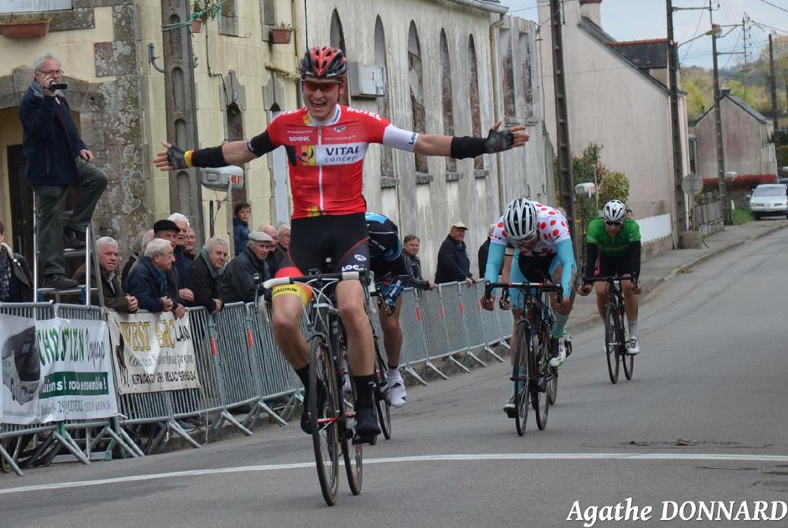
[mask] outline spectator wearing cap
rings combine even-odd
[[[283,254],[278,251],[278,250],[271,251],[266,259],[272,275],[276,275],[277,270],[278,271]],[[263,224],[258,229],[258,231],[262,231],[272,237],[272,239],[276,241],[278,237],[277,229],[271,224]]]
[[[477,253],[477,257],[479,266],[479,277],[483,277],[485,273],[487,260],[491,241],[491,236],[493,231],[495,227],[495,224],[490,224],[488,227],[488,233],[487,238],[484,243],[480,247]]]
[[[249,234],[249,239],[246,249],[226,266],[225,271],[219,281],[219,296],[225,304],[236,302],[249,302],[254,301],[256,291],[255,280],[255,275],[258,275],[261,282],[273,277],[266,260],[270,252],[274,250],[274,241],[271,236],[261,231],[254,231]]]
[[[223,308],[223,304],[219,294],[218,285],[219,279],[223,274],[229,251],[229,244],[224,240],[216,236],[207,240],[199,255],[192,263],[187,271],[186,285],[193,291],[195,300],[194,305],[204,307],[214,315]]]
[[[137,265],[133,267],[128,278],[128,293],[137,299],[139,308],[155,313],[167,311],[172,311],[177,318],[184,317],[185,309],[179,298],[177,287],[171,281],[168,273],[172,268],[174,262],[173,247],[169,240],[156,238],[148,244],[142,258]]]
[[[153,228],[155,237],[167,240],[171,243],[175,260],[168,273],[168,279],[178,290],[179,296],[185,303],[189,304],[194,302],[193,292],[185,287],[185,267],[182,276],[178,267],[178,253],[182,254],[182,247],[178,246],[178,240],[181,230],[177,223],[169,219],[156,221]]]
[[[5,229],[3,223],[0,221],[0,303],[5,302],[29,302],[33,301],[33,281],[28,264],[22,255],[13,252],[10,246],[5,243]]]
[[[125,293],[121,286],[118,270],[119,266],[119,253],[118,242],[110,237],[101,237],[95,243],[95,250],[98,262],[104,306],[119,312],[134,313],[138,310],[138,304],[136,298]],[[84,264],[78,268],[72,279],[83,285],[86,280],[86,266]],[[98,291],[91,293],[91,304],[100,305]],[[95,275],[91,273],[91,287],[96,287]]]
[[[249,203],[245,202],[240,202],[235,205],[233,209],[233,231],[235,256],[240,255],[246,247],[250,231],[249,228],[249,221],[251,214],[251,208]]]
[[[469,287],[476,282],[470,270],[470,260],[467,253],[467,247],[464,241],[465,235],[468,228],[464,223],[458,221],[452,224],[449,234],[440,247],[435,278],[435,283],[460,282],[466,282]]]

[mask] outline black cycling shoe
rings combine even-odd
[[[378,423],[377,415],[374,409],[370,408],[361,408],[356,411],[355,419],[356,423],[355,428],[355,437],[361,441],[367,441],[372,442],[376,436],[381,433]]]
[[[304,409],[301,416],[300,422],[300,426],[303,432],[307,434],[312,434],[310,415],[308,408],[308,395],[305,394],[304,405]],[[323,409],[326,399],[326,392],[324,387],[321,383],[319,386],[319,395],[318,408]]]

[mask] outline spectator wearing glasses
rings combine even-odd
[[[38,57],[34,65],[34,77],[19,106],[19,114],[23,130],[23,153],[26,161],[25,174],[27,181],[33,188],[37,201],[37,218],[39,247],[44,288],[68,289],[78,284],[65,276],[64,248],[85,249],[85,234],[96,206],[108,183],[106,174],[94,165],[95,157],[80,136],[64,94],[65,85],[61,63],[50,53]],[[71,215],[64,221],[63,215],[69,188],[79,186],[79,194]]]
[[[641,256],[641,237],[638,223],[629,217],[626,205],[618,200],[611,200],[605,204],[601,215],[589,222],[586,240],[587,251],[585,277],[623,276],[634,280],[622,280],[621,285],[624,295],[625,311],[627,315],[630,335],[627,345],[627,353],[635,355],[640,352],[638,333],[638,312],[639,308],[638,297],[642,292],[642,287],[637,281],[640,272]],[[608,299],[607,282],[596,282],[593,287],[596,291],[597,308],[604,325],[605,313]],[[577,291],[584,297],[592,291],[592,285],[585,283]]]

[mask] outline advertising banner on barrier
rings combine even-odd
[[[26,425],[66,420],[107,418],[117,414],[117,402],[111,367],[110,347],[106,325],[103,321],[54,319],[38,321],[26,318],[2,314],[0,318],[0,348],[2,383],[0,400],[2,404],[2,422],[13,424]]]
[[[119,394],[143,393],[183,389],[200,388],[189,318],[176,319],[171,312],[156,313],[120,314],[110,310],[108,318],[109,333],[114,352],[114,362]]]

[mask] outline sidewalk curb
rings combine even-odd
[[[713,250],[671,270],[667,275],[660,277],[656,277],[643,284],[643,292],[641,295],[641,300],[646,298],[649,294],[654,292],[661,286],[672,279],[684,270],[695,267],[711,259],[732,249],[736,248],[764,237],[775,232],[788,227],[788,224],[780,224],[744,239]],[[569,327],[571,326],[572,333],[581,333],[594,327],[599,324],[599,317],[595,314],[575,320],[570,317]]]

